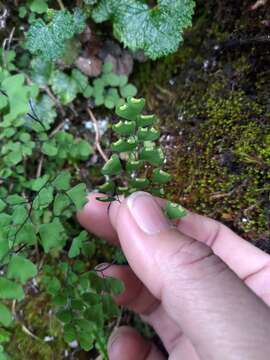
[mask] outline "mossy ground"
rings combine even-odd
[[[140,74],[138,78],[144,85],[144,91],[151,111],[159,112],[163,136],[163,143],[167,152],[168,163],[167,167],[174,174],[175,182],[167,188],[167,193],[187,207],[222,221],[246,238],[269,251],[270,219],[270,152],[269,143],[270,139],[269,79],[269,54],[263,43],[267,42],[265,20],[270,18],[269,9],[263,8],[255,12],[250,11],[250,2],[226,1],[214,6],[214,2],[208,0],[207,5],[200,3],[197,8],[197,20],[192,28],[186,35],[185,43],[178,53],[156,64],[146,64],[139,69]]]

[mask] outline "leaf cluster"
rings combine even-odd
[[[120,119],[112,128],[115,134],[118,139],[112,143],[111,148],[112,154],[110,158],[102,168],[102,172],[105,177],[105,183],[98,188],[109,196],[99,199],[102,201],[116,201],[119,194],[126,196],[136,191],[147,191],[156,196],[164,196],[164,185],[171,181],[172,176],[163,169],[165,157],[163,152],[158,142],[161,133],[155,127],[157,120],[156,115],[144,115],[143,111],[145,104],[145,100],[130,97],[125,104],[121,105],[116,108],[116,113]],[[167,201],[165,212],[170,219],[175,219],[180,218],[186,215],[186,211],[179,205]]]
[[[183,30],[190,26],[195,4],[194,0],[178,0],[174,1],[168,0],[158,0],[157,5],[152,8],[144,1],[138,0],[100,0],[92,12],[92,18],[98,23],[110,20],[113,22],[113,29],[115,37],[127,47],[134,51],[143,49],[146,55],[152,59],[156,59],[160,57],[165,56],[176,51],[183,39]]]

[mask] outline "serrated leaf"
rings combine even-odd
[[[0,277],[0,299],[8,300],[12,299],[13,300],[22,300],[24,297],[24,292],[22,286],[3,277]]]
[[[172,220],[181,218],[187,216],[187,212],[181,205],[171,202],[167,202],[166,206],[164,210],[167,217]]]
[[[70,39],[76,34],[82,32],[85,26],[85,16],[80,9],[75,9],[73,14],[66,10],[56,11],[54,13],[50,23],[46,24],[43,19],[38,19],[33,22],[26,36],[26,46],[33,54],[41,56],[44,59],[48,61],[52,61],[62,57],[64,53],[67,42]]]
[[[96,22],[103,22],[111,19],[113,21],[114,33],[117,38],[133,51],[141,49],[145,51],[146,55],[153,59],[175,52],[178,48],[181,41],[183,40],[182,33],[184,29],[191,25],[191,21],[194,10],[195,2],[192,0],[178,0],[174,1],[168,0],[158,0],[156,5],[152,9],[145,2],[138,0],[101,0],[93,11],[92,16]]]
[[[34,264],[29,260],[22,256],[18,255],[13,255],[9,263],[8,268],[7,277],[10,279],[14,279],[19,281],[20,283],[25,284],[29,278],[35,277],[37,274],[37,268],[35,264]]]
[[[11,323],[13,319],[12,316],[11,312],[4,304],[0,304],[0,322],[3,326],[8,327]]]

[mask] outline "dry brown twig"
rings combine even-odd
[[[101,138],[98,124],[97,120],[94,115],[91,109],[89,108],[87,108],[87,111],[94,125],[95,131],[95,142],[96,148],[103,159],[106,163],[108,161],[108,157],[107,156],[103,150],[100,142]]]
[[[255,10],[262,6],[266,5],[266,4],[268,0],[257,0],[255,4],[251,6],[251,10]]]

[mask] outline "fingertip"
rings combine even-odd
[[[82,210],[77,213],[77,218],[79,222],[85,229],[94,234],[110,242],[117,244],[118,242],[116,233],[111,224],[108,214],[108,210],[109,202],[103,202],[98,199],[100,197],[104,197],[104,194],[96,193],[92,193],[87,196],[88,201]]]
[[[122,326],[112,333],[109,339],[108,346],[108,351],[110,360],[114,360],[127,359],[131,360],[146,359],[148,354],[151,349],[151,344],[146,341],[139,333],[132,328],[127,326]]]

